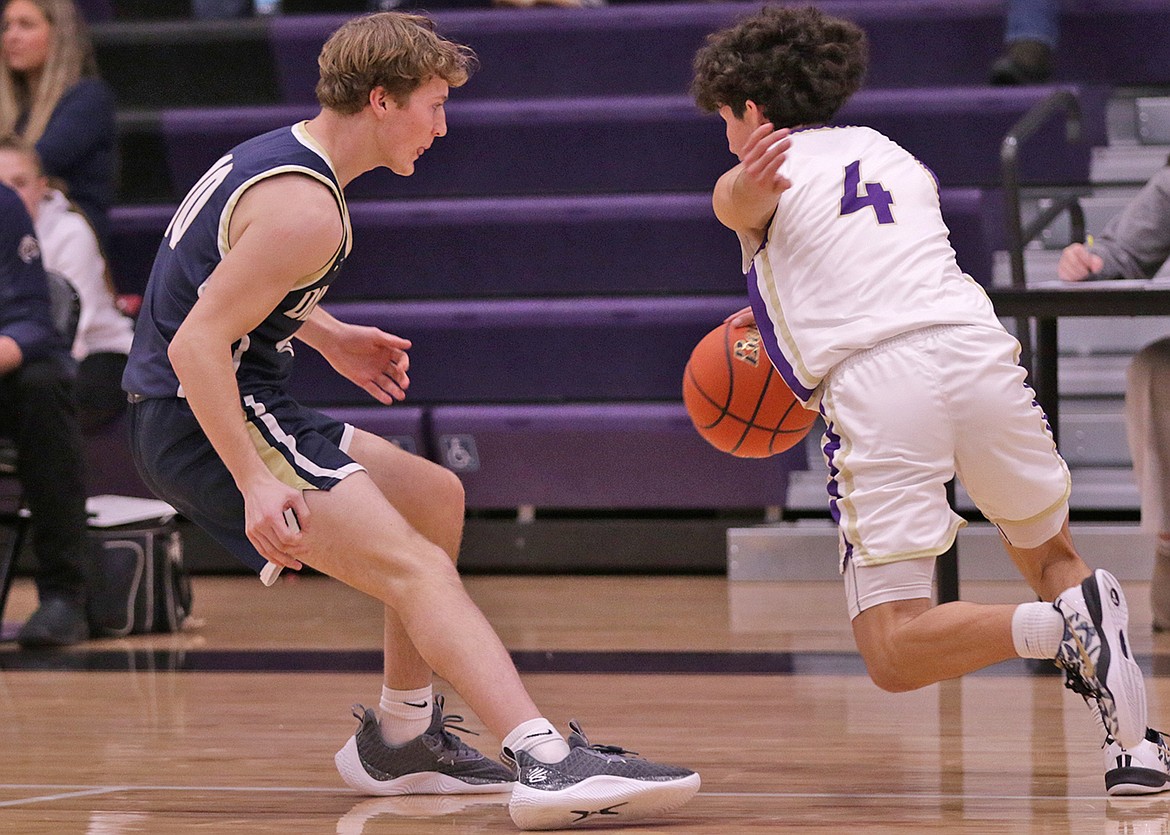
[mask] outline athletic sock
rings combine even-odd
[[[1064,632],[1065,624],[1063,615],[1050,603],[1040,601],[1018,605],[1013,614],[1011,627],[1013,642],[1018,655],[1023,658],[1052,659],[1056,657]]]
[[[432,719],[433,707],[433,686],[429,686],[412,690],[396,690],[383,686],[379,708],[381,733],[385,743],[397,746],[414,739],[426,731]]]
[[[514,751],[525,751],[537,760],[546,763],[561,762],[569,753],[569,747],[566,741],[553,727],[547,719],[542,717],[521,723],[503,739],[503,747]]]

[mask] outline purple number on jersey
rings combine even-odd
[[[861,192],[860,160],[856,160],[846,167],[841,205],[841,215],[848,215],[868,207],[873,208],[878,224],[895,223],[890,207],[893,202],[892,195],[878,183],[864,183],[864,193]]]

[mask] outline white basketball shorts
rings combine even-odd
[[[883,593],[882,572],[869,569],[908,560],[927,559],[926,578],[931,576],[933,558],[948,549],[963,521],[946,502],[945,485],[956,474],[981,512],[998,526],[1006,541],[1020,548],[1035,548],[1058,533],[1067,515],[1070,479],[1045,418],[1018,362],[1019,342],[998,325],[939,325],[904,334],[857,353],[838,364],[824,382],[821,409],[827,425],[822,448],[829,471],[830,508],[838,525],[842,571],[847,564],[857,570],[858,599],[874,606]],[[902,593],[885,599],[906,599]]]

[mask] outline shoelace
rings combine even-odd
[[[639,756],[638,752],[628,750],[616,745],[591,744],[579,725],[576,720],[572,720],[568,723],[573,732],[584,742],[585,746],[592,750],[602,754],[621,756],[629,755],[632,756]]]

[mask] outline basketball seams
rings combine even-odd
[[[767,356],[754,327],[733,327],[725,321],[700,340],[687,363],[683,378],[683,399],[689,417],[701,436],[716,449],[742,458],[761,458],[780,453],[796,445],[811,429],[817,413],[809,412],[805,421],[800,420],[804,409]]]

